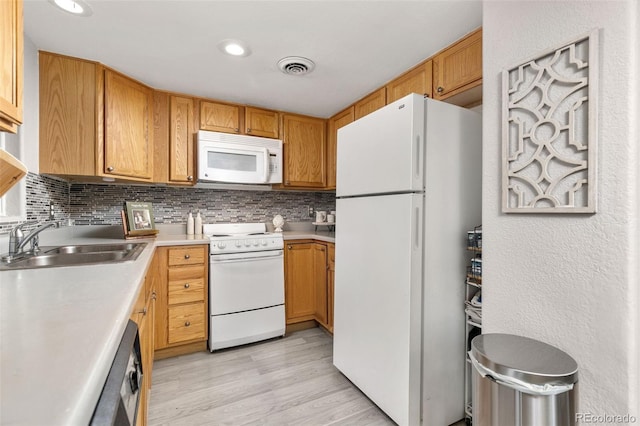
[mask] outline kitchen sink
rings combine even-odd
[[[0,270],[8,270],[72,266],[123,262],[135,260],[144,249],[147,243],[124,243],[122,244],[102,244],[80,245],[68,245],[56,247],[43,247],[39,253],[35,255],[28,254],[23,257],[17,258],[9,262],[3,261],[0,265]]]

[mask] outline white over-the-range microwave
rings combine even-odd
[[[212,182],[250,184],[271,184],[282,183],[282,140],[250,136],[230,134],[208,131],[198,131],[198,181],[203,182]]]

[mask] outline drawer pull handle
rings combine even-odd
[[[143,316],[147,314],[147,307],[144,307],[141,311],[137,312],[143,314]]]
[[[190,259],[190,255],[189,254],[185,254],[184,258],[187,260]]]
[[[185,323],[185,327],[189,327],[191,325],[190,322],[191,321],[186,321]]]
[[[190,288],[190,284],[189,283],[185,283],[184,286],[185,290],[186,289]]]

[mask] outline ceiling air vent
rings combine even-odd
[[[278,62],[278,66],[281,71],[286,74],[295,75],[304,75],[310,73],[315,67],[315,63],[307,58],[291,56],[283,58]]]

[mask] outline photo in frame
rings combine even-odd
[[[125,201],[124,206],[124,219],[126,220],[125,235],[151,235],[156,233],[153,212],[152,203],[147,202]]]

